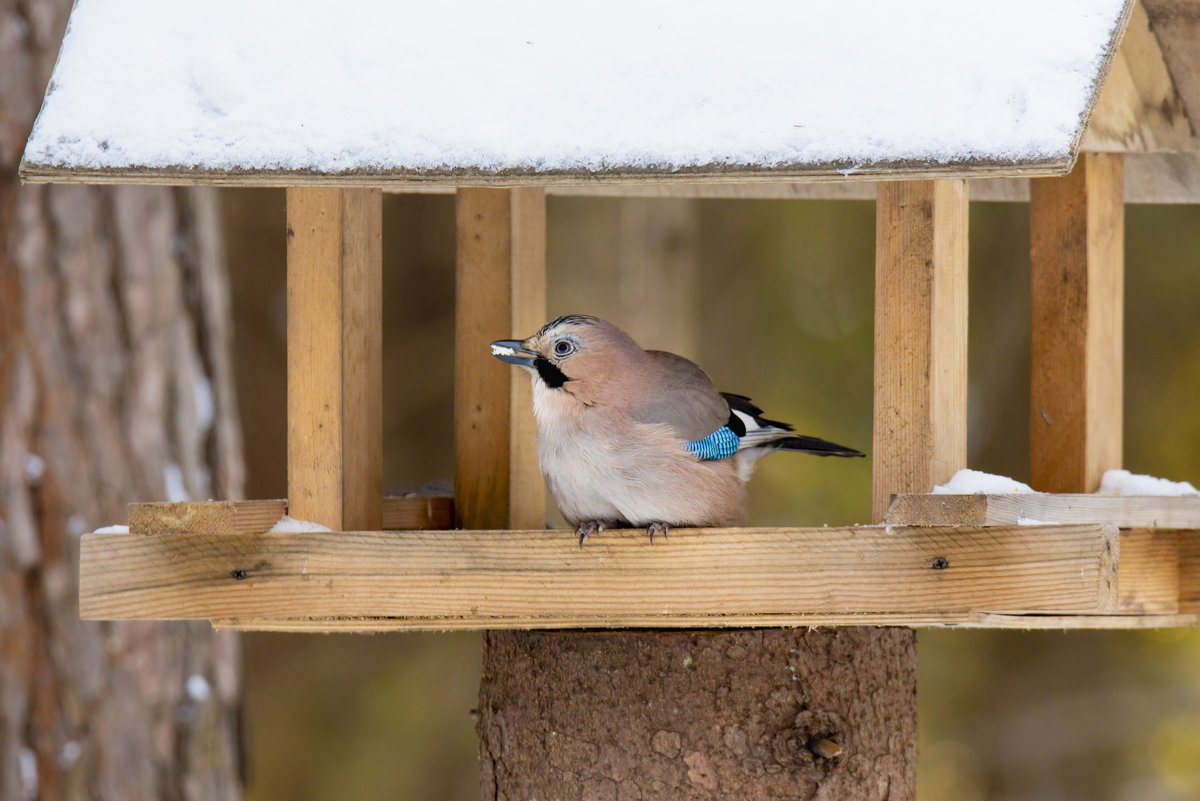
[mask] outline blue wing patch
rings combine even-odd
[[[723,426],[702,439],[686,442],[684,448],[701,460],[718,460],[730,457],[739,449],[740,439],[728,426]]]

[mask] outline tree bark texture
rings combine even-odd
[[[67,0],[0,0],[0,536],[0,799],[237,799],[241,794],[238,717],[240,687],[238,641],[233,634],[214,634],[207,624],[101,623],[79,621],[77,592],[79,535],[96,527],[125,521],[129,501],[240,496],[244,477],[231,373],[228,297],[216,195],[210,191],[17,185],[17,164],[50,72],[71,3]]]
[[[486,634],[479,724],[482,797],[499,801],[535,798],[598,801],[655,801],[659,799],[825,799],[843,801],[895,801],[915,798],[916,732],[915,706],[916,684],[914,638],[909,630],[847,628],[832,630],[784,629],[632,633],[550,633],[491,631]]]

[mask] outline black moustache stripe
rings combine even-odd
[[[543,382],[549,387],[555,389],[561,388],[569,379],[558,367],[543,357],[537,357],[534,362],[534,366]]]

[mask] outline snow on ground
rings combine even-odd
[[[936,486],[932,493],[947,494],[994,494],[1017,493],[1033,493],[1034,491],[1030,486],[1011,478],[969,469],[961,469],[945,484]]]
[[[1111,495],[1119,495],[1172,496],[1200,494],[1198,490],[1190,483],[1185,481],[1178,482],[1147,475],[1133,474],[1126,470],[1109,470],[1104,473],[1098,494]]]
[[[48,95],[25,154],[29,163],[94,168],[197,166],[212,169],[309,169],[319,171],[450,168],[551,170],[684,167],[690,165],[843,165],[846,172],[872,161],[1022,160],[1065,157],[1073,142],[1108,43],[1121,15],[1122,0],[906,0],[849,0],[840,3],[613,0],[564,4],[547,0],[436,2],[369,0],[337,5],[310,0],[213,0],[201,3],[154,0],[78,0]]]

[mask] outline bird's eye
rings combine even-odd
[[[558,340],[554,346],[554,354],[561,357],[571,354],[575,349],[574,344],[567,340]]]

